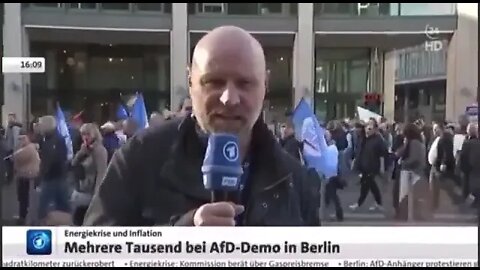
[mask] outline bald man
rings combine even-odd
[[[100,225],[138,226],[159,225],[184,226],[311,226],[318,225],[318,186],[297,161],[282,149],[268,129],[260,116],[265,95],[267,80],[265,59],[262,47],[251,35],[238,27],[224,26],[215,29],[201,39],[194,50],[189,77],[189,92],[192,103],[192,114],[167,121],[158,127],[150,128],[135,136],[119,151],[115,153],[106,175],[87,212],[84,224],[89,226]],[[242,189],[228,202],[210,203],[210,193],[204,188],[201,170],[209,133],[224,132],[238,135],[240,143],[240,156],[243,161]]]

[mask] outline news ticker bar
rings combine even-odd
[[[18,259],[3,262],[3,267],[478,267],[478,260],[454,260],[450,259],[430,260],[424,260],[374,259],[350,260],[346,259],[342,260],[255,260],[248,259],[242,260],[143,260],[46,260]]]
[[[45,57],[2,57],[2,73],[45,73]]]
[[[440,260],[447,258],[458,260],[478,260],[478,227],[297,227],[293,228],[281,227],[195,227],[52,227],[48,228],[2,227],[3,262],[22,259],[62,261],[67,260],[91,260],[96,259],[116,261],[125,260],[156,260],[160,257],[166,261],[185,260],[284,260],[342,260],[346,258],[350,260],[376,259],[383,260]]]

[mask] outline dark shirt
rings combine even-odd
[[[39,151],[41,163],[40,167],[40,171],[42,178],[42,180],[46,181],[59,180],[65,180],[68,166],[67,153],[67,149],[65,141],[63,137],[55,130],[44,137],[39,146],[40,146]]]
[[[437,159],[435,165],[436,169],[440,171],[441,164],[442,165],[446,165],[446,169],[445,173],[448,174],[453,174],[455,170],[455,164],[456,166],[455,158],[453,152],[453,136],[449,133],[444,133],[441,137],[438,142],[437,149]]]
[[[388,153],[388,150],[384,141],[380,134],[374,134],[364,138],[361,142],[360,148],[355,163],[356,168],[360,173],[367,174],[371,174],[375,175],[380,173],[381,159],[383,157],[387,157]]]

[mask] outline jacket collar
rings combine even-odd
[[[169,185],[188,196],[205,201],[210,201],[210,193],[204,188],[201,170],[206,147],[199,137],[196,131],[196,121],[191,117],[186,117],[179,122],[177,136],[170,150],[169,157],[161,168],[161,177],[169,183]],[[259,192],[269,189],[279,184],[285,183],[289,179],[291,174],[283,164],[282,158],[284,154],[272,134],[263,121],[259,119],[254,126],[252,134],[250,169],[250,179],[252,186],[252,193]]]

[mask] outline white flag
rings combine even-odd
[[[357,111],[359,119],[365,122],[367,122],[372,118],[376,119],[379,122],[381,120],[382,116],[378,114],[366,109],[359,106],[357,106]]]

